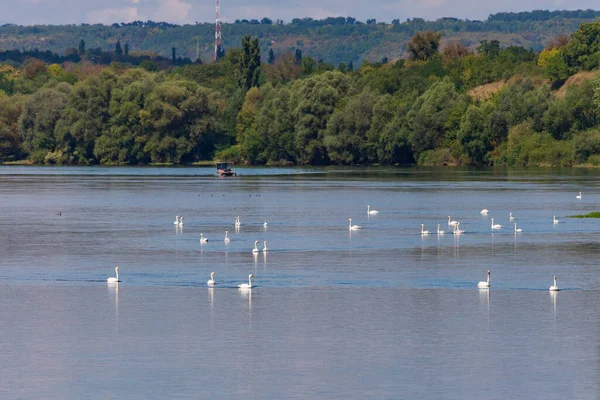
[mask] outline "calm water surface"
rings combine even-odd
[[[238,168],[238,178],[214,178],[212,168],[5,167],[0,170],[0,398],[37,399],[292,398],[424,398],[428,399],[599,398],[600,362],[600,277],[597,266],[600,226],[597,220],[566,217],[599,210],[600,174],[594,170],[492,170],[367,168]],[[465,235],[419,235],[421,224],[434,233],[438,224],[448,232],[447,215],[460,222]],[[269,254],[252,255],[253,241],[268,241]],[[491,269],[492,289],[488,292],[475,288]],[[256,287],[249,293],[236,289],[252,273]],[[105,283],[119,264],[121,284]],[[217,272],[215,290],[205,287],[211,271]],[[525,232],[514,235],[508,212]],[[547,292],[555,274],[562,292]],[[184,228],[174,228],[175,215],[184,216]],[[363,228],[349,233],[348,217]],[[491,233],[491,217],[505,228]],[[381,211],[379,215],[367,216],[366,205]],[[232,223],[239,214],[242,225],[236,230]],[[227,229],[232,240],[228,245],[222,240]],[[490,216],[479,215],[482,208],[490,209]],[[210,241],[199,244],[200,232]],[[553,214],[561,223],[551,224]],[[583,199],[574,197],[582,189]]]

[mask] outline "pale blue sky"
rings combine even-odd
[[[427,19],[434,19],[445,16],[474,19],[485,19],[489,14],[504,11],[528,11],[536,9],[600,9],[599,0],[467,0],[362,0],[358,1],[346,0],[305,0],[301,1],[281,0],[222,0],[222,20],[227,21],[244,18],[261,18],[266,17],[288,21],[295,17],[305,17],[322,18],[329,16],[352,16],[363,21],[370,18],[388,22],[395,18],[403,20],[407,18],[420,17]],[[144,20],[165,21],[180,24],[214,20],[214,0],[207,1],[193,0],[0,0],[0,24],[13,23],[25,25],[40,24],[67,24],[129,22],[135,20]]]

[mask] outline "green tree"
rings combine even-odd
[[[323,142],[323,138],[328,121],[338,102],[347,92],[349,88],[348,76],[337,71],[329,71],[322,74],[312,76],[294,82],[291,89],[290,102],[290,110],[295,128],[295,152],[298,162],[302,164],[320,164],[327,163],[327,155]]]
[[[330,161],[337,164],[366,164],[372,161],[369,157],[367,142],[367,132],[369,131],[373,114],[373,108],[378,98],[375,94],[369,91],[363,91],[359,95],[348,100],[344,108],[336,110],[331,117],[328,122],[323,141],[327,151]]]
[[[272,47],[270,50],[269,48],[268,60],[268,64],[273,64],[275,60],[275,58],[274,53]]]
[[[117,40],[115,47],[115,53],[117,56],[121,56],[123,53],[123,52],[120,40]]]
[[[267,162],[276,163],[292,163],[296,161],[295,154],[294,127],[290,111],[290,90],[285,86],[280,86],[270,90],[265,94],[263,104],[256,118],[256,130],[263,135],[263,154]]]
[[[429,59],[439,51],[441,35],[442,34],[431,31],[427,31],[423,32],[416,32],[407,44],[407,51],[411,60],[423,61]]]
[[[53,86],[46,87],[40,90],[35,93],[24,102],[22,112],[18,124],[19,129],[23,142],[24,149],[28,152],[31,160],[37,163],[41,163],[46,161],[55,162],[55,158],[46,158],[50,153],[54,153],[56,149],[56,142],[54,133],[55,127],[63,110],[68,105],[68,98],[71,87],[65,83],[60,83]]]
[[[424,151],[440,147],[449,147],[450,143],[454,141],[460,125],[460,120],[467,106],[467,101],[465,97],[457,92],[453,83],[448,79],[434,82],[429,89],[416,100],[409,114],[409,126],[410,130],[409,139],[411,146],[416,158]]]
[[[502,113],[495,110],[492,103],[488,102],[481,105],[471,104],[466,111],[462,119],[461,126],[458,138],[461,150],[471,164],[481,165],[486,163],[486,154],[506,139],[508,132],[508,125]]]
[[[246,35],[242,40],[242,52],[239,66],[241,78],[240,86],[247,90],[254,86],[259,86],[259,82],[261,69],[261,53],[259,45],[258,38],[251,39],[250,35]]]
[[[562,81],[567,79],[570,75],[569,68],[565,59],[563,52],[558,49],[554,48],[549,50],[545,50],[540,53],[538,57],[538,65],[543,69],[545,77],[553,81]]]
[[[57,145],[63,152],[64,162],[83,164],[91,164],[96,163],[94,148],[96,140],[101,136],[102,132],[108,130],[108,122],[110,117],[109,110],[112,90],[117,81],[117,76],[111,71],[105,68],[100,75],[92,76],[74,86],[71,91],[68,104],[62,112],[55,129],[55,136]]]
[[[8,96],[0,91],[0,162],[19,160],[23,155],[23,150],[21,144],[21,139],[18,127],[18,123],[25,97],[20,95]]]
[[[109,110],[110,118],[108,124],[108,129],[103,130],[101,136],[95,141],[94,154],[101,164],[132,164],[147,163],[151,161],[150,155],[145,152],[144,148],[149,136],[150,131],[148,127],[142,123],[142,118],[147,116],[144,107],[147,98],[156,85],[159,79],[156,74],[151,74],[139,69],[127,72],[119,77],[112,89]]]
[[[367,144],[371,159],[383,164],[409,164],[414,163],[414,156],[408,140],[407,116],[415,99],[410,96],[403,98],[387,94],[380,97],[373,108],[373,115],[370,128],[367,134]]]
[[[581,24],[578,30],[572,34],[569,42],[560,49],[565,58],[567,65],[575,70],[586,69],[591,69],[598,67],[597,62],[597,55],[600,51],[600,21],[585,23]]]
[[[85,55],[85,48],[86,44],[84,40],[82,38],[79,43],[78,50],[78,54],[81,56]]]

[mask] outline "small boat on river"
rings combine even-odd
[[[236,172],[229,166],[229,163],[225,162],[218,162],[216,165],[217,173],[216,171],[217,176],[236,176]]]

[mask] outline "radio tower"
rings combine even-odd
[[[220,9],[220,0],[216,0],[216,13],[215,36],[214,59],[214,61],[217,61],[220,50],[222,43],[221,28],[221,24],[219,15]]]

